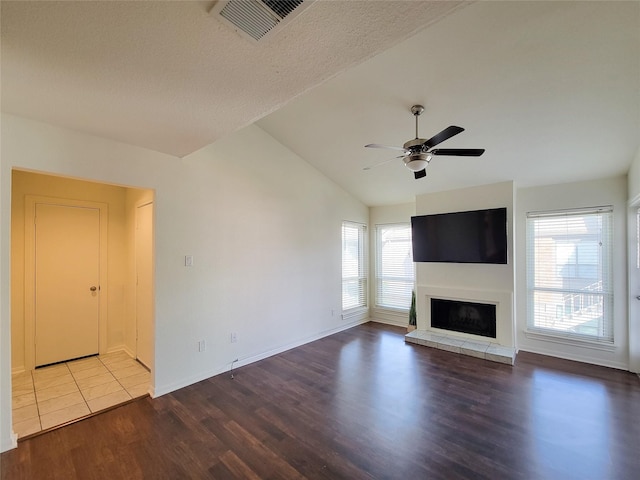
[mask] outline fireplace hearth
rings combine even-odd
[[[496,304],[470,302],[435,298],[431,298],[431,327],[446,330],[492,338],[496,338]]]

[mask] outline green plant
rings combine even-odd
[[[409,325],[411,326],[415,326],[417,325],[416,304],[415,291],[412,291],[412,297],[410,309],[409,314]]]

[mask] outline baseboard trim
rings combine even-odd
[[[340,332],[370,321],[370,318],[363,318],[332,329],[326,330],[319,333],[288,344],[283,345],[248,357],[240,358],[238,362],[234,362],[234,369],[236,369],[306,344]],[[231,364],[229,363],[194,375],[173,383],[154,388],[150,387],[149,393],[152,398],[158,397],[220,374],[227,372],[231,369]]]
[[[573,361],[589,364],[611,368],[622,370],[629,371],[629,366],[626,364],[613,361],[608,361],[591,357],[578,355],[574,355],[538,348],[532,348],[528,347],[520,347],[519,350],[520,351],[543,355]]]
[[[0,449],[0,453],[3,452],[9,451],[9,450],[17,448],[18,444],[18,436],[12,429],[11,431],[8,440],[10,441],[6,442],[3,442]]]

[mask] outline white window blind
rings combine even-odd
[[[347,222],[343,222],[342,227],[342,309],[344,311],[356,308],[362,308],[367,306],[367,273],[365,257],[365,244],[366,226],[362,224]]]
[[[591,209],[538,213],[529,213],[527,217],[527,248],[528,330],[571,338],[613,342],[613,313],[612,264],[613,218],[612,206]]]
[[[412,257],[411,226],[408,224],[376,225],[376,261],[375,265],[376,275],[375,302],[377,307],[403,310],[408,312],[411,302],[411,295],[414,285],[414,265]]]

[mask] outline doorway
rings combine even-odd
[[[137,330],[144,328],[137,321],[137,302],[147,302],[151,315],[146,324],[151,328],[141,335],[148,346],[147,350],[153,352],[153,288],[149,289],[149,299],[136,287],[136,249],[148,252],[149,285],[153,285],[153,215],[148,215],[147,237],[136,235],[138,207],[153,204],[153,190],[111,185],[13,169],[12,175],[11,218],[11,330],[13,430],[21,437],[82,417],[82,410],[92,413],[146,394],[153,388],[153,355],[143,365],[137,361]],[[67,289],[72,290],[79,299],[73,309],[58,311],[57,302],[67,296]],[[54,351],[62,344],[65,354],[51,353],[39,348],[49,340]],[[69,316],[83,318],[87,323],[64,325]],[[85,338],[71,347],[63,343],[75,337]],[[90,275],[83,279],[74,269],[86,268]],[[44,286],[48,287],[49,295],[38,295]],[[144,237],[149,241],[148,249],[143,247]]]

